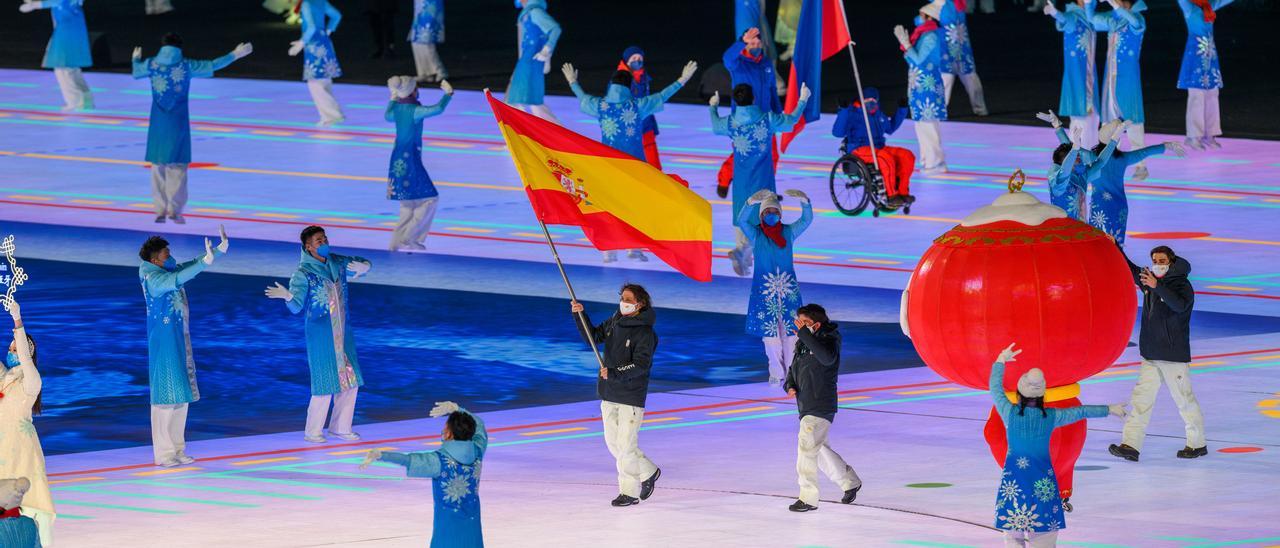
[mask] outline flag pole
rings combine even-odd
[[[871,154],[875,168],[879,172],[878,156],[876,152],[874,141],[863,94],[863,88],[860,79],[860,75],[854,51],[854,43],[852,40],[847,43],[847,49],[850,55],[856,85],[858,93],[860,109],[862,113],[866,126]],[[854,153],[851,149],[849,153]]]
[[[553,257],[571,298],[575,302],[577,302],[576,294],[568,278],[560,257],[545,223],[539,218],[539,223],[553,255]],[[599,353],[596,343],[591,335],[593,332],[592,327],[587,321],[585,311],[574,314],[578,319],[580,325],[588,335],[587,339],[591,347],[593,355],[602,369],[606,367]]]

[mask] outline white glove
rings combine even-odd
[[[538,53],[534,55],[533,60],[541,61],[545,63],[550,61],[551,57],[551,50],[549,46],[545,45]]]
[[[353,279],[365,274],[370,270],[371,266],[372,265],[366,262],[352,261],[348,263],[346,269],[354,273]]]
[[[229,246],[229,241],[224,226],[220,224],[220,235],[221,239],[219,244],[217,246],[217,250],[221,253],[226,253]]]
[[[205,238],[205,248],[206,252],[202,259],[206,265],[211,265],[214,261],[214,255],[210,238]]]
[[[454,93],[454,89],[452,85],[447,82],[447,80],[442,80],[440,84],[440,89],[447,95],[451,95]]]
[[[1114,134],[1117,136],[1114,138],[1118,140],[1120,133],[1126,133],[1133,124],[1130,120],[1123,120],[1118,131]]]
[[[376,461],[381,457],[382,453],[380,449],[375,448],[368,451],[359,467],[360,470],[364,470],[368,468],[370,464]]]
[[[1115,404],[1111,404],[1108,406],[1110,415],[1115,416],[1122,419],[1127,416],[1126,404],[1120,403]]]
[[[799,101],[802,102],[807,101],[811,96],[811,90],[807,86],[807,84],[803,83],[799,93]]]
[[[1052,17],[1056,15],[1059,11],[1054,5],[1052,1],[1046,3],[1043,9],[1044,14]]]
[[[296,40],[290,43],[290,47],[288,51],[288,56],[296,56],[301,53],[304,47],[304,43],[300,40]]]
[[[1084,128],[1079,125],[1072,130],[1072,134],[1073,142],[1077,143],[1081,142],[1083,136],[1083,132]]]
[[[810,201],[809,197],[804,192],[797,189],[790,189],[783,191],[785,195],[801,200],[805,203],[809,203]]]
[[[1062,126],[1061,120],[1056,116],[1052,110],[1035,114],[1037,118],[1051,125],[1055,130]]]
[[[142,60],[142,48],[139,46],[133,49],[132,56],[132,60]]]
[[[578,80],[578,72],[571,63],[564,63],[562,66],[562,72],[569,84],[575,84]]]
[[[909,49],[911,46],[910,39],[910,35],[902,25],[896,25],[893,30],[894,35],[900,45],[904,49]]]
[[[1118,9],[1119,7],[1115,0],[1106,0],[1107,4],[1108,4],[1114,9]]]
[[[40,8],[40,2],[27,2],[19,5],[19,11],[23,13],[29,13],[35,10]]]
[[[247,56],[253,52],[253,48],[252,44],[247,42],[238,44],[232,52],[236,59],[240,59]]]
[[[10,314],[14,321],[15,325],[21,322],[21,315],[20,306],[16,300],[11,298],[8,302],[8,310]]]
[[[772,191],[766,189],[762,189],[748,198],[747,205],[753,205],[761,202],[767,198],[773,195]]]
[[[1186,157],[1186,150],[1183,144],[1184,143],[1171,141],[1164,143],[1166,151],[1177,157]]]
[[[269,298],[278,299],[289,301],[293,299],[293,295],[288,289],[277,282],[275,282],[273,286],[269,286],[263,293]]]
[[[1020,354],[1023,350],[1014,350],[1016,343],[1011,343],[1008,347],[1001,351],[996,362],[1005,363],[1016,361],[1016,356]]]
[[[457,404],[451,401],[447,401],[443,402],[437,402],[429,413],[429,417],[435,418],[451,414],[458,411],[461,408]]]
[[[692,77],[697,70],[698,66],[696,62],[691,60],[683,67],[681,76],[678,80],[682,85],[687,83]]]
[[[718,91],[713,94],[713,95],[710,99],[708,104],[712,107],[717,107],[720,102],[720,97]]]

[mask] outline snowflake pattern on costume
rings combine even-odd
[[[1179,89],[1217,89],[1223,87],[1218,55],[1211,25],[1206,34],[1201,35],[1189,34],[1184,52],[1178,83]]]
[[[1011,480],[1006,480],[1001,483],[999,491],[999,499],[1011,501],[1015,499],[1021,495],[1021,490],[1017,483]]]
[[[757,285],[758,299],[752,299],[750,306],[750,323],[754,323],[755,330],[763,333],[762,337],[775,337],[780,336],[779,330],[788,327],[795,318],[795,312],[801,303],[798,283],[793,274],[776,267],[773,272],[765,272]]]
[[[427,44],[433,44],[445,41],[445,31],[442,10],[439,4],[442,0],[423,0],[422,8],[416,15],[413,22],[409,39],[412,43]]]
[[[1018,457],[1016,461],[1016,466],[1021,469],[1025,469],[1029,467],[1030,463],[1029,459],[1025,457]]]
[[[1051,478],[1046,477],[1036,481],[1033,486],[1033,496],[1038,500],[1042,502],[1048,502],[1058,495],[1057,486]]]
[[[1003,514],[998,516],[999,521],[1005,522],[1001,527],[1003,529],[1017,531],[1032,531],[1039,527],[1043,527],[1045,525],[1039,521],[1040,515],[1036,513],[1037,505],[1033,505],[1013,503]]]
[[[334,79],[342,76],[342,72],[337,60],[330,38],[322,33],[316,33],[304,47],[304,80]]]
[[[618,124],[616,120],[612,118],[602,118],[600,124],[601,130],[603,135],[606,140],[615,138],[619,130]]]
[[[440,474],[433,479],[433,488],[438,506],[454,513],[478,514],[479,510],[478,490],[481,466],[481,461],[477,460],[469,465],[460,463],[444,452],[435,452],[440,461]]]

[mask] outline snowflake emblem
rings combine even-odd
[[[23,418],[19,420],[19,431],[23,434],[32,437],[36,436],[36,430],[30,418]]]
[[[185,80],[186,74],[185,69],[183,65],[177,65],[170,73],[170,78],[175,81]]]
[[[625,131],[625,135],[629,137],[633,137],[635,136],[637,132],[635,127],[631,125],[628,125]]]
[[[1005,510],[1005,514],[998,517],[998,520],[1005,523],[1000,527],[1008,530],[1023,531],[1031,531],[1044,525],[1039,520],[1040,516],[1036,511],[1036,505],[1032,505],[1011,503],[1009,508]]]
[[[1102,228],[1106,226],[1108,220],[1106,215],[1103,211],[1099,210],[1097,211],[1093,211],[1090,220],[1090,224],[1096,227]]]
[[[457,475],[448,479],[443,488],[445,501],[456,503],[460,502],[471,493],[470,483],[465,476]]]
[[[600,124],[602,133],[606,139],[612,139],[618,134],[619,130],[617,121],[611,118],[603,118]]]
[[[1046,477],[1036,481],[1033,486],[1033,496],[1041,502],[1048,502],[1057,496],[1057,487],[1051,478]]]
[[[1202,36],[1196,37],[1196,49],[1197,55],[1205,59],[1212,59],[1217,56],[1215,44],[1211,37]]]
[[[1011,480],[1006,480],[1001,483],[999,490],[999,499],[1012,501],[1021,495],[1021,490],[1017,483]]]
[[[968,42],[968,34],[965,26],[957,23],[946,26],[946,41],[950,44],[953,55],[959,55],[963,45]]]
[[[918,89],[921,87],[921,83],[924,77],[923,71],[916,67],[911,67],[909,70],[909,87],[912,89]]]
[[[630,108],[624,108],[624,109],[621,115],[621,118],[624,124],[629,125],[634,125],[638,117],[638,113],[634,110]]]
[[[741,134],[734,136],[732,140],[735,152],[742,154],[750,154],[754,150],[754,145],[749,136]]]
[[[764,141],[768,135],[768,129],[762,124],[754,127],[751,132],[751,139],[754,141]]]
[[[407,163],[402,159],[396,159],[392,166],[392,172],[397,178],[404,177],[408,170]]]
[[[163,93],[168,90],[169,86],[168,81],[161,75],[153,75],[151,78],[151,83],[153,90],[157,93]]]
[[[1030,465],[1030,460],[1026,457],[1019,457],[1016,461],[1016,466],[1020,469],[1027,469]]]
[[[1088,32],[1079,33],[1076,43],[1075,48],[1078,52],[1087,53],[1094,43],[1095,36]]]
[[[913,109],[914,119],[922,121],[933,121],[939,118],[941,111],[941,107],[934,99],[930,98],[918,102],[916,108]]]
[[[327,47],[321,44],[311,44],[306,47],[306,52],[316,57],[324,57],[328,55],[328,51]]]
[[[328,77],[335,78],[341,75],[341,70],[336,58],[331,58],[324,61],[323,67],[322,69],[324,74]]]

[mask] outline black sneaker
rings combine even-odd
[[[844,491],[844,494],[841,500],[842,504],[849,504],[853,503],[856,499],[857,494],[861,487],[861,484],[859,486],[849,490]]]
[[[653,493],[655,488],[656,482],[659,478],[661,474],[661,470],[659,467],[652,476],[642,482],[641,487],[640,500],[647,500]]]
[[[807,504],[800,500],[797,500],[788,507],[789,510],[793,512],[803,512],[816,511],[818,507]]]
[[[639,504],[640,499],[621,494],[619,494],[611,503],[612,506],[617,507],[624,507]]]
[[[1137,462],[1139,459],[1139,451],[1125,444],[1111,444],[1109,447],[1109,452],[1113,455],[1130,461]]]
[[[1208,455],[1207,446],[1194,449],[1188,446],[1177,452],[1176,454],[1177,458],[1190,459]]]

